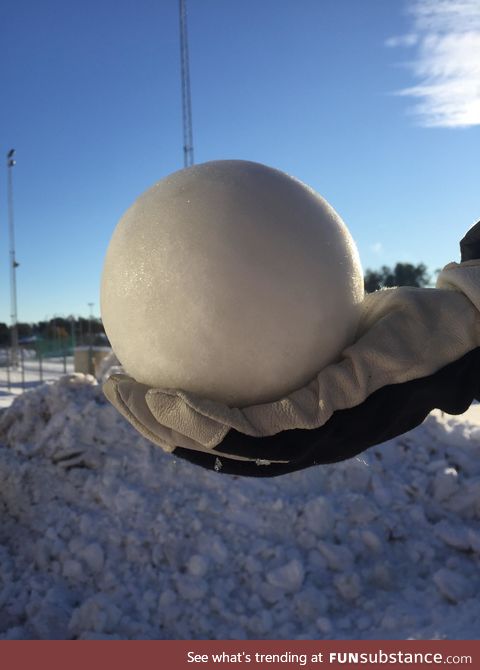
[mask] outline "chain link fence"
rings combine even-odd
[[[16,351],[9,347],[0,348],[0,408],[6,406],[11,403],[14,397],[45,382],[53,381],[65,374],[76,372],[95,375],[100,367],[102,362],[111,352],[110,347],[74,342],[70,339],[59,340],[41,340],[29,342],[21,345]]]

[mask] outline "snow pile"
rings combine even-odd
[[[5,638],[390,638],[479,638],[480,604],[476,596],[480,587],[480,426],[465,420],[434,413],[416,431],[367,452],[364,458],[265,480],[244,479],[208,472],[165,454],[138,435],[104,399],[100,388],[91,376],[73,375],[23,394],[0,416],[0,637]]]

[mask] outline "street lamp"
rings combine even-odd
[[[18,352],[19,344],[18,340],[17,311],[16,269],[19,265],[15,256],[14,212],[13,203],[13,188],[12,171],[17,162],[14,160],[15,150],[11,149],[7,154],[7,172],[8,194],[8,212],[9,230],[10,252],[10,280],[11,302],[11,339],[12,361],[13,368],[18,366]]]

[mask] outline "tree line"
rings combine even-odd
[[[96,318],[70,317],[53,317],[52,319],[41,321],[35,323],[17,322],[17,328],[19,341],[31,340],[35,339],[48,341],[52,340],[68,342],[75,341],[80,344],[86,342],[90,332],[95,340],[104,340],[105,332],[101,320]],[[10,345],[11,341],[11,327],[4,322],[0,322],[0,347],[6,347]]]
[[[398,286],[402,286],[425,287],[431,284],[431,277],[427,269],[426,265],[422,263],[415,265],[408,263],[397,263],[393,268],[384,265],[378,270],[366,269],[364,276],[364,284],[366,293],[370,293],[383,288]]]

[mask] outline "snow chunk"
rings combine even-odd
[[[199,600],[204,598],[208,590],[208,586],[205,580],[188,575],[179,575],[176,580],[178,592],[179,592],[181,596],[187,600]]]
[[[188,572],[192,575],[199,577],[203,577],[207,573],[209,566],[207,559],[203,556],[199,555],[192,555],[188,561],[187,566]]]
[[[468,550],[470,547],[470,538],[468,530],[464,526],[454,525],[444,520],[442,520],[434,526],[434,534],[447,544],[461,550]]]
[[[367,529],[361,531],[360,537],[368,550],[374,553],[379,553],[383,550],[383,545],[382,541],[378,535],[372,530],[367,528]]]
[[[358,495],[353,495],[348,498],[348,510],[349,518],[354,522],[360,524],[365,524],[369,523],[379,516],[379,510],[374,503],[364,496]]]
[[[293,593],[299,590],[304,580],[305,574],[303,564],[297,559],[293,559],[288,563],[268,572],[266,576],[268,582],[281,590],[289,593]]]
[[[452,496],[458,489],[458,473],[456,469],[451,467],[447,467],[436,473],[433,483],[433,494],[435,499],[440,502]]]
[[[361,590],[360,581],[358,575],[354,572],[350,574],[342,574],[334,576],[334,585],[339,593],[345,600],[350,601],[357,599],[359,597]]]
[[[471,549],[475,552],[480,553],[480,531],[472,528],[469,528],[467,532],[468,532],[468,536]]]
[[[318,628],[319,632],[325,635],[331,635],[333,628],[332,624],[329,618],[325,617],[319,617],[316,621],[316,627]]]
[[[65,561],[63,565],[63,575],[68,578],[73,579],[82,579],[83,575],[83,569],[80,561],[70,559]]]
[[[69,628],[73,635],[78,635],[83,631],[92,631],[96,633],[113,633],[115,628],[119,621],[121,614],[120,609],[104,594],[99,593],[86,599],[83,604],[74,610],[70,621]]]
[[[328,567],[333,570],[340,571],[349,571],[353,566],[354,558],[352,553],[348,547],[320,541],[318,544],[318,549],[325,559],[326,559]]]
[[[91,543],[80,551],[80,556],[85,562],[92,572],[96,573],[100,573],[102,571],[104,564],[104,553],[101,547],[98,543]]]
[[[334,526],[335,518],[333,508],[329,500],[325,497],[319,496],[307,502],[303,510],[305,523],[308,529],[319,537],[324,537],[331,533]]]
[[[473,595],[472,585],[467,579],[460,574],[451,570],[444,568],[442,568],[433,574],[433,580],[439,591],[446,599],[454,603],[457,603],[465,600]]]

